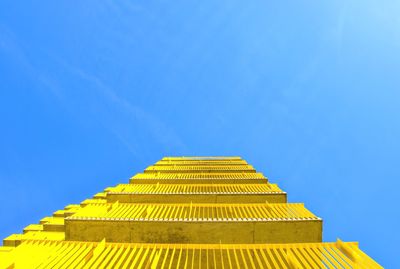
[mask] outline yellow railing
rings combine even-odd
[[[358,248],[358,244],[353,242],[320,243],[276,244],[156,244],[121,243],[108,243],[104,241],[98,243],[88,242],[61,242],[33,240],[24,242],[19,248],[0,253],[0,268],[7,268],[185,268],[283,268],[334,268],[381,269],[381,267]]]

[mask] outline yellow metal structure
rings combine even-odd
[[[214,157],[165,157],[130,179],[129,184],[121,184],[110,187],[77,205],[69,205],[34,224],[28,225],[21,234],[13,234],[3,240],[3,245],[0,249],[0,268],[293,268],[382,268],[358,248],[358,243],[347,242],[322,243],[322,220],[299,203],[287,203],[286,193],[275,184],[269,183],[267,178],[239,157]]]
[[[345,243],[340,241],[333,243],[278,244],[253,244],[247,245],[233,244],[144,244],[132,243],[128,244],[99,242],[60,242],[36,240],[31,240],[25,242],[13,251],[8,250],[0,252],[0,268],[7,268],[186,268],[316,268],[357,268],[361,269],[382,268],[358,248],[358,244],[353,242]]]
[[[100,198],[106,198],[109,203],[118,201],[122,203],[212,203],[263,203],[267,202],[274,203],[286,203],[286,193],[281,190],[276,184],[270,184],[265,184],[120,184],[115,187],[109,188],[105,192],[96,194],[95,197]]]
[[[322,222],[301,204],[271,204],[267,203],[261,204],[122,204],[117,202],[113,204],[96,204],[88,205],[72,216],[66,218],[66,239],[78,241],[98,241],[104,238],[111,242],[196,243],[259,243],[322,242]]]
[[[137,184],[148,184],[161,183],[168,184],[166,183],[177,184],[243,184],[247,184],[266,183],[268,180],[263,174],[259,173],[225,173],[205,172],[201,173],[197,172],[193,173],[164,173],[158,172],[156,173],[140,173],[134,176],[130,179],[130,183]]]
[[[213,165],[177,165],[173,164],[171,165],[156,165],[147,167],[144,172],[147,173],[186,173],[201,172],[205,173],[209,172],[220,173],[233,172],[248,173],[252,173],[256,170],[250,165],[217,165],[219,164]]]

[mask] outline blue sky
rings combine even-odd
[[[324,219],[324,237],[326,241],[343,240],[360,242],[360,247],[384,266],[398,269],[399,213],[396,196],[399,188],[400,116],[400,1],[345,1],[120,1],[46,1],[36,2],[3,0],[0,4],[0,178],[2,186],[0,209],[0,238],[5,237],[71,203],[77,203],[108,186],[127,181],[129,177],[166,155],[240,155],[288,192],[290,202],[304,202],[308,208]]]

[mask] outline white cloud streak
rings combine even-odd
[[[8,29],[0,24],[0,57],[1,54],[14,64],[18,65],[23,71],[33,82],[38,83],[39,87],[32,87],[40,89],[42,94],[46,90],[54,96],[62,106],[77,117],[85,116],[91,120],[94,119],[98,121],[137,157],[145,154],[146,145],[142,145],[141,141],[136,139],[139,133],[142,138],[150,136],[154,141],[165,150],[170,150],[177,151],[187,148],[182,140],[170,127],[166,125],[149,111],[131,103],[126,99],[118,95],[115,90],[108,86],[98,77],[76,66],[70,64],[56,57],[52,57],[60,74],[70,77],[75,81],[89,86],[87,87],[80,87],[81,92],[83,88],[87,91],[73,95],[74,89],[70,89],[68,85],[63,85],[61,81],[66,79],[56,77],[60,75],[40,69],[27,56],[25,52],[26,49],[20,45],[16,36]],[[84,105],[91,104],[96,108],[86,111],[90,114],[84,115],[76,115],[77,105]]]

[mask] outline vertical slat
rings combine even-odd
[[[172,254],[171,252],[169,267],[167,268],[171,269],[172,268],[173,260],[174,262],[174,257],[176,249],[176,247],[173,247]]]
[[[160,268],[164,269],[163,268],[165,267],[168,256],[168,255],[170,248],[168,244],[167,248],[166,253],[165,251],[164,258],[162,264]]]

